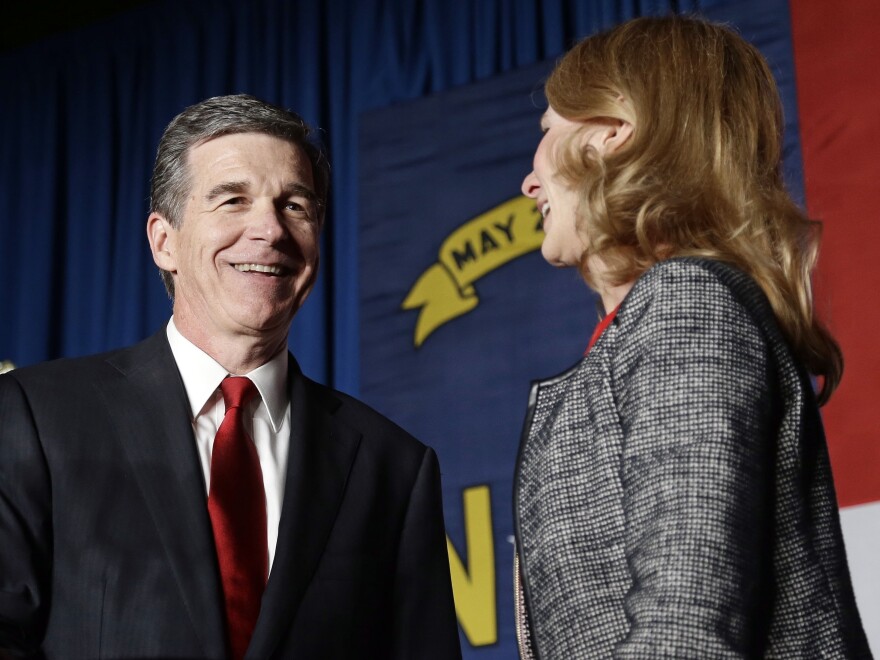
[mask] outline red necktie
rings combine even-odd
[[[257,392],[254,382],[244,377],[228,377],[220,383],[226,409],[225,416],[215,437],[212,453],[208,505],[219,563],[225,606],[230,656],[236,660],[243,658],[255,627],[268,574],[268,561],[265,495],[259,459],[254,444],[244,430],[242,409]]]

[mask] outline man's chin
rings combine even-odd
[[[262,310],[251,312],[245,310],[233,315],[234,325],[241,329],[241,334],[257,337],[264,336],[268,338],[287,335],[297,309],[286,308],[269,313]]]

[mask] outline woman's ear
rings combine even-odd
[[[608,147],[607,153],[614,153],[624,146],[628,142],[632,136],[635,128],[631,122],[624,120],[615,120],[616,124],[608,135],[606,139]]]
[[[584,135],[585,147],[592,147],[600,156],[605,157],[614,153],[624,146],[633,134],[633,126],[629,121],[613,118],[601,118],[588,121]]]

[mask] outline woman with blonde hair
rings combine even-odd
[[[848,574],[828,456],[818,406],[827,401],[840,380],[844,361],[836,342],[815,317],[810,282],[819,244],[819,223],[809,220],[785,192],[781,168],[782,110],[772,74],[760,53],[730,29],[692,17],[639,18],[582,41],[562,58],[545,85],[549,106],[541,121],[544,134],[522,187],[544,216],[543,257],[553,265],[578,267],[587,283],[598,292],[605,312],[584,358],[568,372],[533,386],[518,462],[515,487],[517,630],[522,657],[575,658],[870,657]],[[816,394],[809,375],[822,382]]]

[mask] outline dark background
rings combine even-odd
[[[7,2],[4,6],[0,23],[0,51],[14,49],[53,34],[75,29],[137,6],[150,4],[150,0],[94,0],[87,2],[75,2],[59,0],[31,0],[26,2]]]

